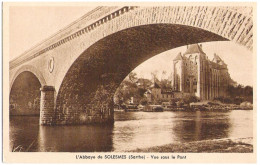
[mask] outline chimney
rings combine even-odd
[[[202,44],[200,44],[200,48],[202,49]]]
[[[187,44],[187,50],[188,48],[189,44],[188,46]]]

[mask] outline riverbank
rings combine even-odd
[[[241,138],[233,139],[227,138],[223,139],[205,140],[192,142],[184,143],[180,143],[168,144],[166,145],[147,148],[142,149],[138,149],[130,151],[131,152],[166,152],[187,153],[252,153],[253,151],[253,139],[254,138],[251,137],[247,138]]]

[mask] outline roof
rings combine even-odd
[[[184,54],[184,55],[188,54],[192,54],[197,53],[204,54],[205,56],[205,54],[201,48],[198,44],[191,44],[193,45],[189,45],[185,53]]]
[[[171,91],[169,90],[170,91],[165,91],[165,90],[160,93],[162,94],[169,94],[167,95],[173,94],[173,93],[172,89]]]
[[[215,52],[214,57],[212,61],[218,63],[223,62],[224,64],[224,62]]]
[[[160,87],[155,81],[153,88],[160,88]]]
[[[176,61],[184,59],[183,58],[180,52],[175,58],[173,61]]]
[[[223,61],[222,65],[221,63],[217,63],[213,61],[209,61],[209,65],[210,65],[212,69],[227,69],[227,67],[225,63]]]

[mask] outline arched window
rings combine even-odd
[[[189,85],[190,85],[190,83],[189,79],[187,79],[186,84]]]
[[[193,85],[197,85],[197,83],[196,79],[194,79],[193,84]]]

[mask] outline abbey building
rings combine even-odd
[[[197,96],[201,100],[211,100],[219,97],[226,96],[227,94],[228,85],[234,81],[230,77],[227,66],[223,60],[215,53],[213,60],[209,60],[206,54],[202,51],[202,46],[197,44],[193,44],[188,46],[186,52],[182,54],[180,52],[173,61],[173,79],[172,84],[174,93],[174,97],[181,97],[185,95],[193,95]]]

